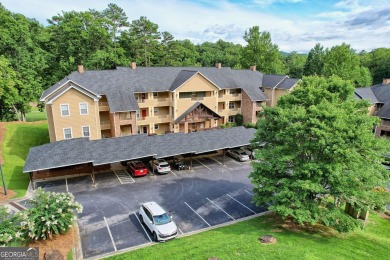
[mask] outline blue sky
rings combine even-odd
[[[159,31],[168,31],[177,39],[189,39],[195,43],[210,41],[214,42],[220,39],[236,43],[245,44],[243,37],[245,30],[257,24],[263,30],[270,31],[273,42],[283,51],[290,51],[307,52],[318,42],[328,48],[345,42],[358,51],[364,50],[369,51],[376,48],[383,47],[390,48],[390,0],[252,0],[198,0],[194,1],[174,0],[112,0],[108,1],[102,0],[45,0],[1,0],[2,4],[8,9],[13,12],[21,13],[28,17],[36,19],[46,26],[46,19],[64,11],[84,11],[89,9],[104,10],[111,1],[124,9],[130,21],[137,19],[141,16],[145,16],[154,23],[159,24]]]

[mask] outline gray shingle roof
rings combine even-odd
[[[365,99],[371,103],[372,104],[379,103],[379,102],[373,91],[370,87],[366,87],[368,88],[356,88],[355,90],[355,94],[361,98],[361,99]]]
[[[291,78],[285,78],[283,81],[276,86],[276,89],[291,89],[294,85],[298,83],[299,79]]]
[[[390,102],[386,102],[378,112],[376,115],[377,116],[380,118],[385,119],[390,119]]]
[[[178,87],[197,72],[199,72],[216,85],[222,89],[237,88],[242,88],[253,101],[265,101],[267,99],[260,89],[264,84],[280,78],[284,78],[287,76],[269,75],[263,75],[261,72],[248,70],[235,70],[225,67],[220,68],[208,67],[137,67],[135,70],[128,67],[118,67],[117,69],[111,70],[103,70],[89,71],[87,70],[83,73],[74,72],[69,75],[43,92],[41,99],[44,99],[59,87],[69,80],[70,80],[98,95],[106,95],[110,104],[110,110],[113,112],[138,110],[138,106],[134,97],[134,93],[170,91]]]
[[[279,75],[267,74],[269,75],[264,75],[262,85],[265,88],[274,88],[279,84],[285,79],[289,77],[285,75]]]
[[[231,148],[248,145],[253,138],[256,130],[251,128],[247,129],[243,127],[237,127],[233,128],[223,129],[191,133],[187,134],[183,133],[159,135],[154,136],[138,135],[114,138],[110,138],[90,141],[86,138],[80,138],[60,141],[30,148],[23,171],[24,173],[40,170],[51,169],[65,166],[76,165],[90,162],[94,165],[99,165],[151,156],[158,158],[162,158],[175,155],[190,153],[199,153],[226,148]]]

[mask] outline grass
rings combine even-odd
[[[28,122],[32,122],[44,120],[47,120],[47,116],[45,111],[41,112],[39,110],[36,106],[32,106],[32,108],[31,112],[27,113],[26,114],[26,121]]]
[[[67,254],[66,259],[69,260],[73,260],[73,250],[71,249]]]
[[[26,158],[30,148],[31,147],[50,142],[49,141],[47,123],[35,124],[6,124],[6,132],[2,149],[2,155],[4,160],[3,171],[7,188],[17,192],[15,198],[23,197],[25,195],[29,182],[29,176],[27,173],[23,173],[23,169]]]
[[[347,234],[339,234],[329,228],[317,226],[315,231],[307,229],[299,229],[294,225],[287,226],[279,219],[273,215],[263,216],[224,227],[163,243],[107,258],[112,260],[121,259],[206,259],[214,257],[221,259],[388,259],[390,248],[390,221],[373,214],[370,218],[369,223],[364,230],[360,230]],[[266,245],[259,243],[258,237],[268,234],[274,235],[279,243]]]

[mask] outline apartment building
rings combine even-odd
[[[380,125],[375,128],[375,136],[379,137],[380,136],[385,136],[390,138],[390,78],[385,78],[381,84],[377,84],[369,87],[363,88],[359,88],[355,89],[355,97],[358,99],[363,99],[367,100],[370,104],[369,111],[369,115],[379,117],[381,120]]]
[[[49,132],[51,142],[80,137],[88,137],[92,140],[105,138],[139,134],[156,134],[201,131],[217,127],[228,122],[234,122],[236,114],[242,114],[245,122],[256,123],[258,112],[262,110],[265,105],[272,106],[276,104],[278,98],[292,90],[299,80],[279,75],[266,75],[256,70],[255,65],[246,70],[236,70],[224,67],[219,63],[214,67],[139,67],[133,62],[130,67],[121,67],[111,70],[88,71],[80,64],[78,70],[69,75],[56,84],[47,89],[42,95],[40,100],[44,102],[47,113]]]

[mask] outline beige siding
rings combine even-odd
[[[56,138],[53,119],[52,109],[51,105],[46,105],[45,107],[47,115],[48,127],[49,132],[50,142],[55,142],[56,140]]]
[[[187,109],[197,102],[201,102],[210,109],[216,112],[217,111],[218,93],[218,88],[211,83],[205,78],[201,75],[197,74],[175,91],[175,97],[174,101],[175,111],[175,119],[187,110]],[[205,90],[206,95],[203,99],[199,100],[193,100],[190,98],[179,98],[180,92],[200,92]]]
[[[64,140],[63,128],[72,128],[72,137],[75,138],[82,137],[82,126],[90,126],[90,139],[92,140],[101,138],[100,128],[99,113],[99,109],[98,102],[95,102],[93,99],[74,89],[71,89],[53,101],[52,106],[51,104],[54,124],[55,136],[55,141]],[[60,107],[61,104],[68,104],[69,106],[70,116],[62,117]],[[88,106],[88,115],[80,115],[80,110],[79,103],[86,102]]]

